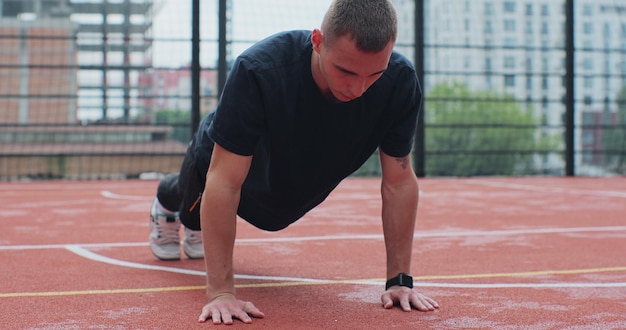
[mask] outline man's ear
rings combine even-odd
[[[323,43],[323,35],[322,31],[318,29],[314,29],[312,32],[311,39],[313,50],[318,53],[320,52],[322,43]]]

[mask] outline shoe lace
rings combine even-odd
[[[185,229],[185,237],[186,241],[190,244],[198,244],[202,243],[202,240],[201,231],[194,231],[190,229],[186,228]]]
[[[166,217],[161,217],[157,223],[156,227],[158,235],[158,239],[161,244],[170,243],[177,243],[180,239],[178,230],[179,226],[177,222],[168,222]]]

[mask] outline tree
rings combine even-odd
[[[508,95],[503,96],[487,91],[471,92],[466,85],[458,83],[449,84],[443,83],[434,87],[426,96],[426,130],[425,134],[427,155],[426,160],[426,174],[434,176],[466,176],[536,174],[534,162],[536,156],[543,152],[548,152],[556,147],[555,138],[544,137],[538,129],[541,121],[533,115],[532,110],[525,107]]]
[[[191,115],[189,111],[173,110],[160,110],[155,113],[155,123],[161,125],[170,125],[173,127],[173,131],[170,137],[170,139],[178,141],[187,144],[190,140],[191,133],[189,128],[191,119]]]
[[[605,153],[605,165],[617,173],[624,174],[626,173],[626,86],[623,86],[617,96],[617,112],[614,117],[609,113],[604,118],[604,124],[607,130],[602,134],[603,145]]]

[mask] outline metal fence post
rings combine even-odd
[[[227,28],[227,0],[219,0],[218,17],[219,22],[218,41],[219,42],[218,49],[218,99],[220,98],[226,81],[227,73]]]
[[[574,0],[565,0],[565,12],[566,16],[565,31],[566,40],[565,45],[566,56],[565,61],[565,95],[564,99],[565,107],[565,158],[565,176],[575,176],[575,101],[574,97],[575,51],[574,43],[575,39],[574,4]]]
[[[201,73],[200,62],[200,0],[192,0],[192,43],[191,66],[191,124],[190,130],[192,139],[198,128],[200,121],[200,105],[201,101],[200,96],[200,77]]]
[[[422,107],[419,113],[417,126],[414,143],[414,162],[415,172],[418,177],[423,177],[426,175],[425,164],[425,131],[424,114],[426,110],[424,99],[424,85],[424,53],[424,0],[416,0],[415,3],[414,25],[415,32],[414,34],[415,42],[414,63],[419,80],[422,87]]]

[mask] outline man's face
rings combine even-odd
[[[375,53],[366,53],[357,49],[354,41],[347,36],[343,36],[336,39],[332,46],[324,45],[323,36],[320,30],[313,30],[312,40],[314,52],[312,62],[312,68],[313,76],[322,93],[340,102],[348,102],[361,96],[378,79],[382,76],[388,65],[394,43],[390,42],[382,51]]]

